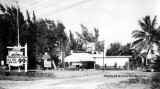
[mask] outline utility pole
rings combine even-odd
[[[104,48],[103,50],[103,73],[104,71]]]
[[[103,41],[103,73],[104,71],[104,39]]]
[[[19,15],[18,10],[18,0],[16,0],[17,6],[17,28],[18,36],[18,40],[17,47],[20,47],[19,38],[19,24],[18,13]],[[20,65],[18,68],[18,72],[20,72]]]
[[[18,13],[19,15],[18,10],[18,0],[16,1],[17,5],[17,27],[18,37],[18,41],[17,45],[20,46],[19,37],[19,24]]]
[[[62,41],[60,37],[60,50],[61,60],[60,58],[62,66],[64,66],[63,63],[63,56],[62,45]]]

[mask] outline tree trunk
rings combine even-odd
[[[147,69],[147,63],[148,65],[147,60],[147,58],[150,48],[148,48],[147,53],[145,58],[146,62],[146,65],[145,65]]]
[[[55,63],[53,59],[52,61],[51,61],[53,65],[55,70],[57,70],[56,64]]]
[[[52,60],[51,58],[51,61],[55,70],[57,70],[56,63],[55,65],[54,59]],[[51,54],[52,50],[50,53],[50,58],[52,54],[52,52]]]

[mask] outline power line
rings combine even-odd
[[[47,3],[43,4],[43,6],[39,8],[30,8],[29,10],[39,11],[37,10],[46,11],[44,10],[42,9],[52,6],[56,4],[56,5],[60,5],[56,3],[59,3],[63,1],[66,1],[64,0],[57,0],[57,2],[50,2],[49,4]],[[50,10],[52,9],[48,9],[47,11]],[[74,1],[75,1],[76,0],[74,0]],[[38,7],[39,7],[39,6],[38,5]]]
[[[46,6],[50,7],[51,5],[56,4],[62,1],[63,0],[59,0],[56,2],[50,3],[43,6],[37,9],[34,10],[36,11],[41,10],[43,7],[43,9],[47,7]]]
[[[63,7],[55,11],[51,11],[53,12],[42,14],[46,16],[49,16],[54,13],[59,13],[66,10],[71,9],[79,5],[85,4],[86,3],[90,1],[94,1],[92,0],[83,0],[77,3],[75,3],[71,5]],[[48,15],[46,15],[46,14],[47,14]]]
[[[29,6],[34,5],[40,2],[38,1],[36,2],[35,2],[31,4],[25,5],[21,7],[22,9]],[[24,4],[24,3],[23,2],[23,4]],[[26,3],[25,2],[25,4],[26,4]]]
[[[51,1],[53,1],[53,0],[45,0],[45,2],[42,3],[42,2],[39,1],[38,2],[35,2],[27,6],[24,6],[20,8],[25,9],[26,7],[27,9],[29,8],[30,9],[36,8],[40,6],[43,5]],[[28,6],[29,6],[29,7]],[[28,7],[28,8],[27,7]]]
[[[0,2],[2,5],[11,6],[15,6],[16,5],[15,1],[17,0],[0,0]]]
[[[45,10],[43,10],[44,8],[48,8],[47,10],[49,12],[53,11],[53,6],[55,7],[55,10],[58,9],[62,7],[65,5],[65,1],[69,2],[67,0],[59,0],[59,1],[52,3],[49,4],[47,7],[45,7],[42,9],[41,7],[41,10],[45,11]],[[73,0],[73,1],[77,1],[77,0]],[[36,11],[40,10],[40,9],[34,11]],[[48,8],[48,7],[51,7],[51,8]],[[62,1],[64,1],[63,3]],[[59,4],[56,4],[59,3]],[[70,0],[71,1],[71,0]],[[52,6],[52,7],[51,6]]]
[[[84,0],[82,1],[81,1],[77,3],[73,4],[69,6],[67,6],[58,10],[57,10],[53,13],[58,13],[68,9],[71,9],[79,5],[84,4],[90,1],[93,1],[91,0]]]

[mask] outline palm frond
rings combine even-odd
[[[136,48],[138,48],[140,50],[144,49],[148,49],[149,48],[147,43],[149,42],[145,40],[141,41],[138,45],[137,43]]]
[[[134,49],[139,53],[143,50],[148,50],[149,47],[148,42],[149,41],[144,40],[138,43],[138,44],[134,46]]]
[[[156,30],[160,33],[160,25]]]
[[[79,38],[83,38],[81,34],[77,32],[75,32]]]
[[[99,36],[99,30],[96,28],[94,28],[95,36],[95,38],[98,38]]]
[[[131,33],[134,34],[139,33],[141,31],[139,30],[135,30]]]
[[[0,10],[4,13],[5,13],[5,9],[1,3],[0,4]]]
[[[145,38],[146,37],[146,33],[144,31],[136,30],[132,32],[133,36],[131,37],[138,38]]]
[[[147,28],[147,26],[143,21],[139,20],[139,24],[142,30],[146,32],[149,32]]]
[[[149,15],[147,16],[142,19],[143,21],[140,20],[139,23],[140,27],[141,25],[142,30],[144,30],[146,32],[150,32],[152,29],[152,25],[151,20]],[[154,22],[155,22],[155,21],[154,20]]]
[[[143,19],[143,20],[146,25],[146,26],[150,26],[151,24],[150,16],[148,15],[147,17],[146,15]]]
[[[138,44],[143,41],[143,39],[139,39],[135,41],[131,44],[131,47],[133,47],[137,45]]]
[[[156,21],[156,17],[158,16],[155,16],[152,22],[152,26],[151,24],[152,29],[154,29],[156,24],[157,24]]]

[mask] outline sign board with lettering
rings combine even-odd
[[[44,61],[44,67],[51,67],[51,61]]]
[[[51,67],[51,61],[49,61],[47,60],[51,57],[50,56],[46,51],[45,56],[44,54],[42,58],[44,61],[44,67]]]
[[[10,55],[12,56],[7,56],[7,64],[14,66],[20,66],[26,63],[24,62],[27,62],[27,56],[17,55]]]
[[[15,66],[20,66],[26,63],[24,62],[27,62],[27,56],[23,56],[23,52],[21,52],[21,49],[17,47],[18,48],[13,48],[12,50],[8,51],[8,54],[6,62],[8,65]]]
[[[20,73],[20,67],[18,66],[22,66],[24,63],[25,71],[26,73],[27,71],[28,67],[27,69],[28,65],[27,67],[28,62],[27,64],[28,60],[27,51],[27,44],[26,42],[24,47],[23,47],[19,44],[18,46],[10,47],[9,46],[7,47],[8,51],[8,54],[6,58],[6,64],[8,64],[9,68],[9,72],[11,70],[11,66],[15,66],[19,67],[18,70]]]
[[[4,60],[1,60],[1,64],[3,67],[4,63]]]

